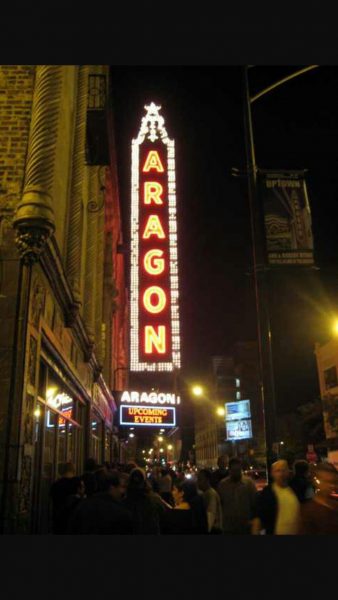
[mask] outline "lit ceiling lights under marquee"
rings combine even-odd
[[[131,321],[130,342],[130,371],[172,371],[181,367],[179,308],[176,195],[175,156],[175,141],[170,139],[164,126],[164,117],[158,113],[161,107],[152,103],[145,106],[146,114],[142,119],[138,137],[132,141],[131,237],[131,276],[130,317]]]

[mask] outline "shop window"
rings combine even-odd
[[[325,388],[327,389],[338,386],[337,375],[337,371],[336,366],[331,367],[331,368],[324,370],[324,374]]]
[[[105,433],[105,461],[110,462],[112,462],[112,434],[110,430],[107,430]]]
[[[96,413],[92,412],[91,415],[91,456],[100,464],[102,460],[102,422],[100,418]]]

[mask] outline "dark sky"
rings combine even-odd
[[[244,167],[244,155],[241,77],[241,67],[112,67],[113,99],[116,128],[120,193],[126,221],[129,227],[130,183],[130,141],[138,132],[144,104],[153,101],[161,104],[168,133],[176,141],[177,192],[179,227],[179,255],[183,364],[185,372],[193,375],[209,364],[211,354],[224,354],[236,340],[255,339],[256,331],[254,296],[247,273],[252,262],[246,180],[231,177],[231,167]],[[286,84],[258,101],[253,107],[253,115],[257,165],[262,168],[308,169],[308,190],[312,212],[316,262],[321,269],[321,277],[329,293],[338,293],[338,245],[337,226],[338,208],[338,67],[321,67]],[[298,67],[269,67],[250,68],[250,79],[253,93]]]

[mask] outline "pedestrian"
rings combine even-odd
[[[222,508],[219,493],[212,487],[211,482],[212,475],[209,469],[201,469],[198,473],[197,480],[199,489],[202,491],[204,501],[207,513],[208,523],[208,531],[212,534],[222,534]]]
[[[330,463],[320,463],[316,468],[315,474],[316,492],[313,498],[301,506],[301,515],[299,531],[300,535],[316,535],[320,534],[325,535],[338,535],[338,504],[337,500],[338,488],[338,473],[334,466]],[[332,497],[334,492],[336,497]]]
[[[162,533],[167,534],[208,534],[208,526],[207,515],[203,499],[198,493],[197,487],[195,483],[190,481],[181,481],[177,478],[173,483],[173,495],[175,502],[175,507],[166,513],[162,529]]]
[[[86,496],[88,497],[92,496],[95,492],[97,488],[95,473],[98,469],[98,464],[94,458],[88,458],[85,463],[84,472],[82,475],[82,480],[84,481],[85,489]]]
[[[60,513],[60,525],[59,534],[67,534],[69,529],[69,524],[70,520],[76,509],[79,505],[85,498],[85,488],[83,480],[79,477],[76,476],[69,479],[69,494],[66,498],[63,506]]]
[[[60,470],[62,474],[52,485],[50,491],[50,496],[52,503],[52,529],[53,533],[58,534],[64,533],[64,511],[67,497],[73,493],[73,489],[72,480],[75,475],[75,469],[72,463],[68,462],[61,466]]]
[[[251,521],[253,517],[256,497],[257,493],[255,485],[251,479],[243,475],[241,460],[236,457],[232,457],[229,462],[229,475],[220,481],[218,488],[218,492],[220,497],[222,508],[223,533],[228,535],[243,534],[250,534],[251,528]]]
[[[69,521],[69,533],[78,534],[118,534],[120,535],[133,533],[133,525],[131,513],[122,505],[122,492],[120,474],[116,471],[111,471],[105,474],[102,472],[98,479],[98,487],[96,492],[79,504],[73,513]]]
[[[310,476],[310,468],[309,463],[305,460],[298,460],[294,462],[293,469],[294,474],[290,482],[290,486],[295,493],[300,503],[305,502],[313,498],[314,494],[314,488],[311,481]]]
[[[172,493],[172,478],[169,469],[162,469],[160,478],[158,483],[159,485],[159,493],[162,499],[168,504],[173,507],[175,503],[174,504],[174,499]]]
[[[127,486],[126,496],[123,501],[123,505],[131,512],[133,521],[133,533],[138,534],[160,534],[160,523],[159,512],[156,500],[151,496],[150,488],[147,483],[144,471],[140,468],[136,467],[130,473]]]
[[[289,468],[286,460],[278,460],[271,466],[271,474],[273,482],[264,488],[258,495],[255,510],[255,516],[253,520],[252,533],[259,536],[263,531],[267,535],[294,535],[298,534],[300,513],[300,504],[296,495],[289,485]]]
[[[227,467],[228,461],[227,456],[225,455],[220,455],[217,460],[217,464],[218,468],[214,471],[212,472],[212,476],[211,483],[212,487],[217,490],[219,484],[221,480],[225,478],[229,475],[229,471]]]

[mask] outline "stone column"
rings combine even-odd
[[[87,65],[80,65],[78,76],[76,118],[74,135],[73,158],[69,211],[66,264],[66,268],[76,304],[81,304],[81,260],[83,225],[83,184],[85,169],[86,120],[87,112],[88,76],[89,70]]]
[[[58,131],[58,123],[61,104],[62,84],[62,66],[56,66],[38,65],[36,69],[36,74],[28,148],[23,193],[22,198],[17,207],[13,225],[16,230],[16,243],[21,256],[25,263],[32,263],[38,260],[50,235],[54,232],[55,227],[52,194],[55,154]]]

